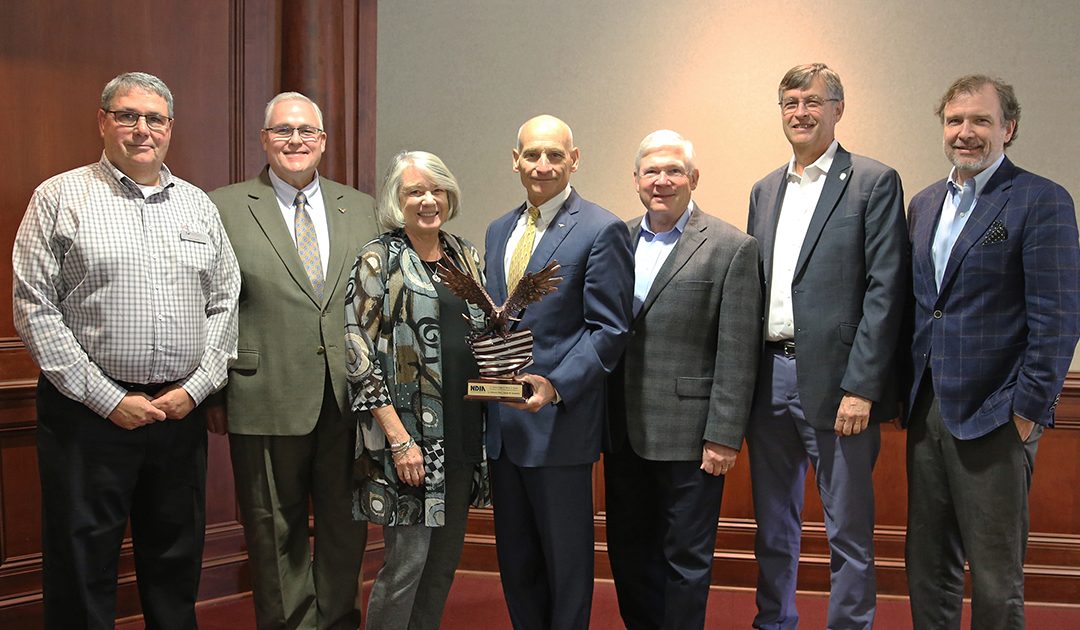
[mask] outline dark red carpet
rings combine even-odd
[[[497,575],[487,573],[459,572],[451,591],[442,626],[443,630],[512,630]],[[750,590],[713,588],[709,599],[707,629],[748,629],[755,613],[754,593]],[[249,596],[239,596],[235,598],[204,603],[198,607],[200,630],[232,630],[254,628],[254,614]],[[1062,630],[1080,627],[1080,606],[1027,604],[1027,630]],[[597,581],[595,585],[591,624],[593,630],[622,629],[614,589],[611,581]],[[879,596],[875,627],[884,630],[910,630],[911,626],[907,598]],[[825,627],[827,599],[824,595],[808,594],[799,596],[800,626],[812,630]],[[144,626],[139,618],[116,625],[119,630],[135,630]],[[970,612],[965,605],[965,616]]]

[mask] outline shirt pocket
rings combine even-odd
[[[177,259],[180,264],[186,267],[197,269],[201,271],[208,271],[213,265],[215,254],[209,235],[199,232],[181,231],[179,235],[179,241],[177,245]]]

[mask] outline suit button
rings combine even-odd
[[[933,318],[937,319],[941,318],[943,314],[941,310],[935,310],[933,313]]]
[[[316,351],[318,355],[322,355],[326,352],[324,346],[320,345],[319,347],[318,345],[317,351]]]

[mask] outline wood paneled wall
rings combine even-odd
[[[62,0],[20,0],[6,4],[0,31],[0,126],[8,146],[0,188],[0,392],[0,628],[40,627],[40,499],[37,472],[34,399],[37,370],[15,332],[11,312],[11,245],[33,189],[51,175],[98,160],[103,147],[95,124],[101,89],[108,80],[124,71],[143,70],[161,77],[174,93],[176,121],[167,163],[176,174],[207,190],[255,176],[266,162],[258,138],[265,103],[280,90],[300,90],[313,97],[327,114],[328,154],[320,172],[369,192],[373,192],[376,0],[217,0],[190,3],[183,0],[70,2]],[[246,552],[233,493],[233,483],[226,439],[211,435],[209,451],[206,545],[200,599],[218,597],[248,590]],[[139,613],[129,540],[121,551],[118,617]],[[380,536],[375,535],[369,565],[379,561]]]
[[[332,147],[322,173],[374,193],[376,0],[236,0],[73,3],[56,0],[22,0],[7,8],[0,29],[0,124],[8,149],[0,185],[0,420],[0,627],[32,627],[40,624],[40,506],[35,443],[34,387],[37,370],[15,332],[11,317],[11,243],[33,188],[49,176],[98,159],[102,145],[95,128],[95,112],[103,83],[122,71],[140,69],[159,75],[175,93],[177,118],[168,164],[178,175],[208,190],[255,175],[265,162],[257,135],[266,101],[279,90],[296,89],[310,93],[328,114],[326,123]],[[1074,601],[1080,589],[1080,447],[1080,374],[1069,378],[1058,412],[1058,428],[1042,437],[1031,499],[1031,535],[1027,564],[1027,595],[1032,601]],[[247,591],[246,554],[236,510],[226,441],[211,435],[207,515],[208,526],[201,599]],[[876,537],[880,592],[904,594],[903,558],[906,488],[903,433],[885,426],[875,478],[878,511]],[[757,577],[753,554],[754,527],[746,461],[741,461],[728,479],[716,547],[715,584],[750,587]],[[828,556],[820,503],[808,482],[800,588],[828,590]],[[462,568],[497,571],[491,510],[472,511]],[[126,616],[138,612],[130,545],[124,545],[117,615]],[[594,475],[598,577],[607,575],[602,472]],[[364,571],[370,577],[380,560],[381,537],[374,530]]]

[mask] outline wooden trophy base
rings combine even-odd
[[[464,398],[468,400],[476,400],[492,402],[525,402],[532,394],[532,387],[527,383],[518,381],[511,378],[479,378],[469,380],[467,384],[467,393]]]

